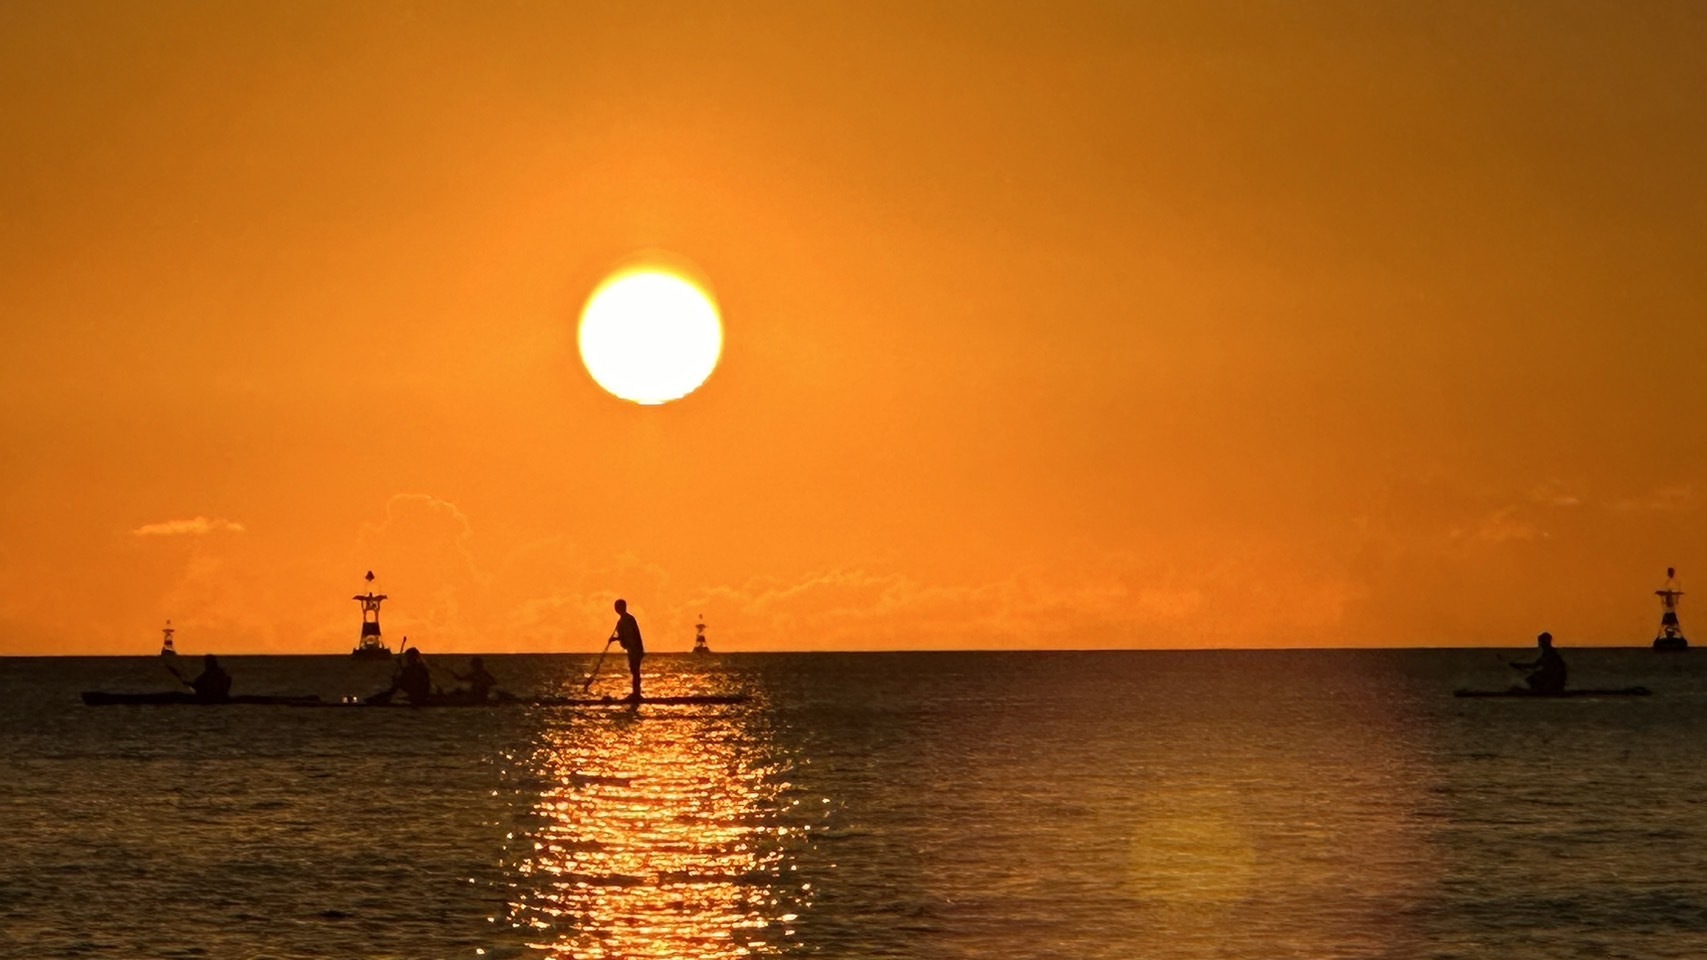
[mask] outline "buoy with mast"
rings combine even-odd
[[[706,627],[702,613],[696,626],[696,635],[693,648],[691,652],[694,654],[707,654],[711,653],[704,634]]]
[[[372,587],[375,576],[370,569],[365,576],[369,589],[367,593],[352,597],[362,606],[363,620],[358,644],[352,651],[352,657],[367,660],[384,660],[391,658],[391,652],[382,639],[379,614],[382,602],[388,599],[386,595],[374,593]]]
[[[168,618],[166,625],[162,630],[163,636],[162,646],[159,655],[163,657],[175,657],[177,654],[174,644],[174,635],[175,631]]]
[[[1654,593],[1661,598],[1663,612],[1658,633],[1651,644],[1655,651],[1683,651],[1688,649],[1688,642],[1682,631],[1677,614],[1678,599],[1684,595],[1676,578],[1675,568],[1667,568],[1667,580],[1662,588]]]

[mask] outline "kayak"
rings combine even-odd
[[[242,705],[293,706],[316,705],[321,703],[320,698],[314,695],[294,696],[277,696],[255,695],[232,696],[219,700],[209,700],[198,698],[196,694],[185,692],[130,693],[114,693],[98,691],[86,691],[80,694],[83,701],[88,706],[121,705],[186,705],[209,706]]]
[[[1513,688],[1497,691],[1485,690],[1460,689],[1454,692],[1454,697],[1469,698],[1555,699],[1563,698],[1649,696],[1653,692],[1644,687],[1636,687],[1606,689],[1586,688],[1565,690],[1557,693],[1539,693],[1523,688]]]

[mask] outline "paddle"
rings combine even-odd
[[[198,700],[223,700],[227,698],[230,684],[229,677],[225,679],[224,689],[219,691],[217,682],[211,683],[207,690],[196,685],[202,678],[197,681],[192,681],[187,678],[172,664],[161,664],[183,684],[192,690]],[[203,677],[207,677],[208,673],[204,670]]]
[[[436,677],[438,682],[434,684],[434,695],[444,695],[447,687],[454,690],[457,679],[456,674],[448,668],[440,666],[422,655],[422,662],[426,664],[430,674]]]
[[[445,678],[449,677],[454,681],[454,674],[446,668],[440,666],[420,654],[420,660],[426,667],[430,675],[436,675],[440,682],[435,684],[434,694],[442,694],[444,690],[443,683],[451,682]],[[399,647],[398,656],[400,663],[410,640],[406,635]],[[419,649],[417,645],[417,653]]]
[[[183,684],[194,689],[193,683],[186,678],[171,663],[162,663],[162,666],[176,677]]]
[[[591,671],[583,684],[582,692],[586,692],[590,687],[593,680],[596,676],[608,651],[611,644],[616,642],[617,638],[614,633],[607,641],[592,671]]]
[[[365,704],[382,705],[389,704],[397,692],[395,673],[392,686],[383,691],[379,691],[362,699]],[[409,643],[409,639],[405,634],[396,653],[394,670],[401,670],[403,656]]]

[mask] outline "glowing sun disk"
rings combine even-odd
[[[604,281],[590,296],[580,318],[578,339],[581,356],[590,375],[606,392],[642,405],[659,405],[686,396],[705,382],[717,364],[722,350],[723,332],[717,308],[711,296],[698,285],[674,273],[654,268],[643,268],[616,273]]]

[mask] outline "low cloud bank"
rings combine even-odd
[[[214,533],[245,533],[245,527],[240,523],[222,518],[209,518],[199,515],[193,518],[169,520],[162,522],[145,524],[132,530],[131,534],[138,537],[161,536],[199,536]]]

